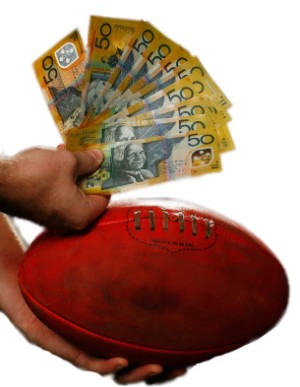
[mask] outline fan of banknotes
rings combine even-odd
[[[220,153],[235,148],[228,127],[230,102],[206,70],[198,58],[181,46],[167,37],[149,22],[96,16],[91,16],[90,21],[87,48],[84,48],[81,36],[77,29],[65,37],[38,59],[34,63],[35,72],[52,114],[67,148],[72,151],[96,148],[103,151],[105,158],[100,168],[92,174],[81,179],[79,184],[86,193],[112,193],[154,184],[187,176],[196,176],[206,173],[221,170]]]

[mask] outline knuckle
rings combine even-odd
[[[66,160],[65,160],[70,168],[76,170],[78,167],[80,163],[79,159],[76,154],[68,151],[65,151]]]

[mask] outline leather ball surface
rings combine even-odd
[[[20,286],[25,299],[38,318],[55,331],[80,347],[97,356],[106,358],[122,356],[134,364],[156,363],[172,367],[194,364],[236,349],[263,335],[277,323],[285,310],[288,300],[288,284],[285,271],[275,256],[259,239],[239,225],[215,213],[197,206],[169,200],[136,200],[136,201],[111,204],[104,214],[85,231],[56,236],[45,232],[35,240],[26,253],[20,266],[19,277]]]

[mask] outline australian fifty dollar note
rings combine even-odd
[[[47,102],[52,115],[64,140],[68,129],[80,126],[80,108],[85,76],[85,69],[86,57],[82,39],[77,29],[61,40],[33,63],[37,78]]]
[[[194,176],[220,170],[221,166],[218,147],[217,135],[215,129],[205,129],[190,132],[173,137],[160,136],[129,141],[124,141],[113,143],[101,143],[101,139],[97,137],[99,131],[95,130],[93,134],[89,130],[81,129],[68,131],[66,146],[71,151],[78,151],[88,149],[100,149],[104,154],[104,161],[99,169],[92,174],[80,180],[79,185],[85,193],[98,194],[109,194],[143,187],[188,176]]]
[[[85,84],[82,96],[81,107],[81,115],[84,117],[97,97],[105,86],[110,76],[127,46],[131,37],[134,33],[139,22],[134,20],[111,18],[100,16],[91,16],[90,21],[88,39]]]

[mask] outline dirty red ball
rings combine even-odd
[[[285,311],[288,300],[288,281],[283,267],[271,251],[255,236],[241,226],[213,212],[194,205],[168,200],[139,200],[112,204],[102,216],[86,230],[58,236],[45,232],[35,240],[26,253],[20,266],[19,277],[20,286],[25,299],[37,317],[52,329],[86,351],[102,358],[125,357],[133,364],[157,363],[170,367],[184,366],[197,363],[236,349],[263,335],[277,323]]]

